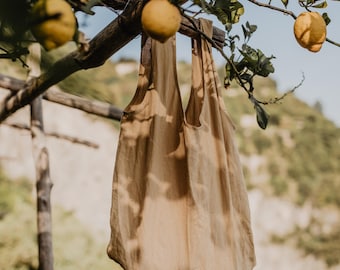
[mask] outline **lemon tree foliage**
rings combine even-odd
[[[221,24],[227,25],[229,28],[231,23],[232,24],[239,22],[240,16],[244,14],[244,8],[242,4],[238,1],[236,0],[223,0],[209,1],[194,0],[193,3],[201,7],[202,9],[208,13],[213,14],[223,23]]]
[[[141,15],[141,23],[144,30],[152,37],[163,42],[176,33],[180,27],[181,15],[192,18],[204,13],[214,16],[225,26],[226,36],[224,48],[219,51],[226,60],[225,71],[225,86],[228,87],[233,80],[246,91],[249,99],[254,106],[259,126],[264,129],[268,122],[268,115],[264,109],[264,105],[282,100],[286,95],[267,101],[258,100],[253,82],[255,76],[266,77],[275,71],[272,62],[273,56],[264,54],[260,48],[250,47],[249,40],[256,31],[257,26],[247,22],[243,25],[239,25],[240,17],[245,13],[245,8],[241,1],[235,0],[192,0],[188,1],[180,0],[144,0],[145,5]],[[99,6],[112,8],[117,7],[116,13],[118,14],[129,5],[138,1],[136,0],[125,1],[119,0],[17,0],[15,1],[0,1],[0,58],[6,58],[15,61],[20,61],[25,65],[25,56],[28,52],[27,48],[30,43],[37,41],[48,51],[63,45],[69,41],[74,40],[83,50],[81,36],[78,32],[76,18],[73,13],[80,12],[90,15],[94,15],[93,6]],[[339,44],[326,38],[326,27],[331,21],[327,12],[319,13],[314,10],[327,9],[327,0],[296,0],[301,8],[300,16],[295,15],[289,8],[290,0],[282,0],[278,3],[273,4],[267,1],[247,0],[248,2],[289,15],[296,20],[293,30],[298,44],[312,52],[320,51],[323,42],[328,41],[335,45],[340,46]]]
[[[225,66],[226,75],[225,78],[225,85],[227,88],[234,79],[244,88],[248,94],[249,100],[253,103],[256,114],[256,118],[259,126],[263,129],[267,127],[269,116],[254,95],[254,91],[253,80],[255,76],[259,76],[266,77],[275,71],[271,61],[275,56],[270,56],[268,57],[259,49],[252,48],[248,43],[251,37],[257,29],[257,26],[247,22],[242,27],[243,38],[241,38],[239,34],[232,35],[232,26],[239,21],[240,16],[244,13],[244,8],[242,4],[236,0],[226,1],[220,0],[214,2],[212,5],[207,3],[203,5],[201,0],[200,6],[205,7],[208,12],[216,15],[220,22],[224,24],[227,32],[226,47],[229,51],[229,55],[228,60]]]

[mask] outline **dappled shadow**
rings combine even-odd
[[[126,109],[122,119],[120,139],[114,174],[111,216],[111,238],[108,250],[108,255],[129,270],[197,270],[224,269],[243,270],[252,269],[255,260],[254,256],[247,195],[237,151],[234,142],[234,128],[226,113],[218,92],[213,68],[209,59],[205,59],[210,52],[204,47],[193,60],[193,80],[191,97],[184,117],[178,86],[175,66],[174,45],[171,41],[162,45],[154,43],[143,47],[141,70],[138,88],[133,99]],[[151,54],[154,59],[144,59]]]

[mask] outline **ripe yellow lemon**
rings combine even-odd
[[[326,24],[322,16],[317,12],[304,12],[299,15],[295,21],[294,26],[294,32],[296,39],[301,46],[313,52],[318,52],[321,48],[326,38]]]
[[[179,10],[176,6],[172,4],[167,0],[151,0],[143,7],[141,18],[142,26],[145,32],[151,37],[163,43],[172,36],[179,30],[181,21],[181,15]]]
[[[32,15],[33,26],[31,27],[31,31],[34,36],[41,45],[47,50],[51,50],[60,46],[73,39],[76,29],[76,19],[71,7],[65,0],[40,0],[33,6],[31,15]]]

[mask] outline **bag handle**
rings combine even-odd
[[[151,69],[152,71],[151,62],[151,39],[147,37],[147,35],[143,33],[142,35],[141,44],[140,62],[139,67],[137,83],[137,87],[135,93],[133,97],[129,103],[123,111],[123,116],[131,112],[135,111],[135,106],[142,103],[146,92],[148,88],[151,77]]]
[[[159,42],[150,38],[143,34],[142,39],[142,44],[137,88],[134,96],[124,111],[123,119],[133,115],[139,118],[146,118],[154,116],[156,114],[162,116],[176,117],[177,120],[182,122],[183,116],[183,112],[180,93],[177,76],[176,65],[176,37],[174,36],[164,43]]]
[[[185,113],[185,121],[188,126],[199,127],[203,124],[203,118],[206,118],[213,106],[220,106],[210,98],[213,96],[220,96],[219,91],[220,85],[218,76],[215,70],[214,62],[212,56],[212,46],[202,35],[200,38],[192,39],[192,83],[189,101]],[[204,19],[200,19],[197,28],[204,33],[207,37],[212,38],[213,32],[213,28],[212,21]]]

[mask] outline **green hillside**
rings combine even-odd
[[[311,200],[314,206],[323,206],[327,204],[334,204],[340,207],[340,198],[336,191],[340,186],[340,129],[324,117],[321,112],[317,111],[298,99],[293,94],[285,98],[281,104],[268,105],[266,108],[270,116],[270,123],[268,129],[264,131],[255,126],[239,128],[240,149],[243,155],[259,155],[267,157],[268,161],[264,169],[269,175],[269,183],[272,193],[281,196],[288,196],[298,204],[302,204],[307,200]],[[230,97],[226,96],[226,102],[230,112],[238,126],[242,124],[245,115],[253,115],[255,124],[255,115],[251,105],[246,99],[244,95]],[[267,79],[262,79],[257,82],[257,88],[263,100],[280,95],[275,88],[275,83]],[[230,90],[235,92],[240,90]]]
[[[320,111],[307,105],[293,95],[287,96],[281,104],[269,105],[265,107],[270,116],[270,123],[265,131],[257,126],[254,109],[242,89],[234,87],[223,92],[227,108],[236,125],[237,139],[244,167],[244,172],[249,190],[259,187],[266,195],[281,197],[293,202],[298,206],[309,203],[318,208],[333,207],[340,209],[340,129],[324,117]],[[34,205],[29,196],[31,188],[25,180],[13,182],[9,181],[4,174],[0,174],[0,235],[8,235],[0,240],[0,269],[37,269],[35,249],[34,226],[31,219],[34,215]],[[78,95],[109,102],[121,108],[127,105],[135,91],[137,78],[137,70],[126,68],[137,66],[136,62],[124,59],[118,63],[107,62],[102,67],[76,73],[59,84],[62,90]],[[72,213],[67,213],[61,209],[56,209],[54,213],[59,226],[54,226],[60,230],[54,233],[57,269],[110,269],[110,263],[106,264],[107,260],[106,255],[102,251],[103,247],[92,238],[83,225],[76,221]],[[294,240],[296,245],[308,254],[312,254],[326,261],[330,266],[340,264],[340,231],[334,228],[326,233],[318,229],[320,221],[312,221],[307,231],[297,231],[284,237],[273,236],[273,242],[282,242]],[[255,88],[261,99],[268,99],[279,95],[274,81],[268,78],[255,80]],[[190,66],[182,61],[178,66],[179,79],[182,89],[186,89],[190,82]],[[66,52],[58,50],[44,58],[44,69],[54,62],[56,57]],[[1,72],[25,74],[20,67],[7,69],[2,67]],[[10,232],[20,224],[26,224],[17,230],[18,235]],[[256,168],[250,163],[254,160],[258,161]],[[118,68],[127,65],[124,73]],[[86,248],[74,249],[80,245]],[[72,253],[72,264],[70,257]]]

